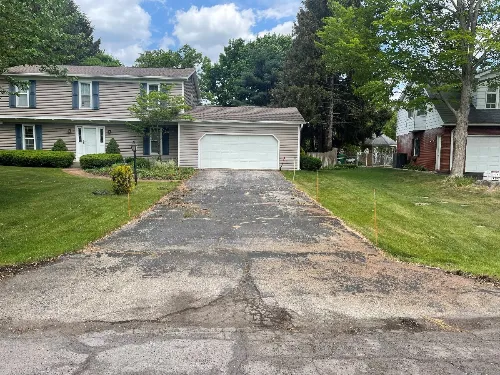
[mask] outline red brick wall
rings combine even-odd
[[[421,140],[420,143],[420,156],[416,158],[415,164],[421,165],[430,170],[435,170],[436,140],[438,135],[442,135],[441,146],[441,151],[440,172],[450,172],[451,135],[452,127],[444,127],[420,132],[411,133],[403,136],[398,136],[398,152],[407,153],[409,160],[412,160],[413,146],[413,137],[419,136]],[[469,135],[500,135],[500,126],[498,127],[469,127],[468,132]]]

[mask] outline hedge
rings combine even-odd
[[[119,154],[88,154],[80,157],[80,165],[82,169],[90,169],[106,167],[111,166],[114,164],[121,163],[123,162],[123,157]]]
[[[306,170],[315,171],[319,170],[322,166],[322,161],[318,158],[306,155],[301,155],[300,160],[300,166],[301,170]]]
[[[0,165],[9,166],[36,167],[66,168],[71,166],[75,157],[74,152],[60,151],[36,150],[0,150]]]

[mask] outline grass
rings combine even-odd
[[[374,189],[376,190],[379,237],[379,247],[398,258],[407,261],[416,262],[455,271],[459,270],[478,275],[487,275],[500,278],[500,191],[489,191],[485,188],[474,185],[458,186],[449,182],[445,177],[434,174],[400,170],[376,168],[360,168],[355,170],[319,171],[319,202],[373,242],[375,241],[374,226]],[[296,175],[295,184],[313,198],[316,194],[316,172],[299,171]],[[284,172],[285,177],[292,180],[293,172]]]
[[[127,203],[127,196],[119,196],[111,194],[111,182],[107,180],[93,179],[71,176],[57,169],[10,167],[0,167],[0,205],[1,209],[0,220],[0,265],[9,265],[35,262],[79,249],[129,221]],[[133,216],[147,209],[179,184],[174,182],[140,182],[131,195],[131,212]],[[97,196],[92,192],[101,193]]]

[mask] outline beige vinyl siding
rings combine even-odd
[[[51,80],[37,78],[36,99],[37,108],[10,108],[8,95],[2,95],[0,98],[0,118],[11,117],[16,116],[25,118],[46,117],[80,119],[90,118],[105,119],[131,119],[128,109],[135,101],[137,94],[139,93],[141,81],[99,81],[99,97],[100,107],[98,110],[86,109],[72,109],[72,83],[61,80]],[[182,95],[182,82],[174,82],[172,92],[175,95]],[[3,81],[0,86],[5,86],[7,82]]]
[[[294,166],[294,160],[298,163],[299,153],[299,125],[245,124],[186,124],[184,123],[180,125],[180,158],[179,165],[185,167],[193,167],[198,168],[198,140],[205,134],[227,134],[258,135],[273,135],[278,139],[280,144],[279,151],[279,163],[283,165],[283,170],[292,170]],[[283,157],[285,159],[283,164]]]
[[[0,124],[0,150],[15,150],[16,148],[15,125],[16,124],[2,123],[4,124]]]
[[[137,157],[143,157],[143,136],[136,133],[129,129],[126,125],[116,124],[104,124],[93,123],[91,124],[78,124],[82,126],[96,127],[105,126],[105,142],[107,146],[112,137],[116,140],[123,156],[134,156],[131,147],[134,140],[137,145]],[[62,139],[66,144],[69,151],[76,152],[76,139],[77,135],[76,125],[72,124],[65,124],[43,123],[37,122],[37,124],[42,125],[42,140],[43,150],[50,150],[57,139]],[[15,135],[15,123],[5,123],[0,125],[0,149],[9,150],[13,150],[16,148]],[[168,127],[169,135],[169,155],[163,155],[161,159],[177,159],[178,153],[178,148],[177,143],[178,139],[177,130],[177,125],[172,125]],[[67,132],[71,129],[71,134]],[[111,130],[111,134],[107,133]]]

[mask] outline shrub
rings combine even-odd
[[[322,161],[318,158],[306,155],[302,155],[300,158],[300,166],[302,170],[306,170],[315,171],[319,170],[322,166]]]
[[[121,152],[118,144],[114,138],[111,138],[106,147],[106,154],[120,154]]]
[[[125,194],[130,193],[133,189],[134,185],[133,184],[133,177],[132,168],[128,165],[118,165],[112,169],[111,173],[112,183],[112,188],[115,194]]]
[[[75,157],[74,153],[65,151],[32,150],[0,150],[0,165],[11,166],[34,167],[66,168],[71,166]]]
[[[58,139],[54,144],[52,148],[52,151],[68,151],[67,147],[65,143],[62,139]]]
[[[100,168],[123,162],[123,157],[119,154],[88,154],[80,157],[80,164],[82,169]]]
[[[138,169],[147,169],[151,168],[151,163],[150,159],[146,158],[137,158],[136,161],[136,165]],[[126,159],[125,157],[125,162],[130,165],[133,166],[133,157],[127,157]]]

